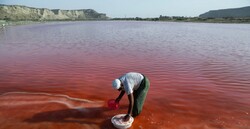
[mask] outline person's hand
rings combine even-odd
[[[124,116],[123,121],[125,122],[129,121],[131,116],[128,114]]]

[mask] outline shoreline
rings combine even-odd
[[[132,19],[128,18],[126,19],[122,18],[116,19],[118,18],[112,18],[114,19],[106,20],[82,20],[85,21],[141,21],[164,22],[173,22],[194,23],[207,23],[230,24],[250,24],[250,19],[246,21],[242,22],[237,21],[230,21],[222,19],[208,20],[176,20],[164,20],[146,19]],[[33,24],[47,23],[52,22],[79,22],[79,20],[61,20],[43,21],[14,21],[0,20],[0,28],[2,28],[8,26],[24,25]]]
[[[9,26],[22,25],[32,24],[45,23],[44,21],[12,21],[0,20],[0,26],[3,27]]]

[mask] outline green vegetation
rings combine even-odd
[[[0,28],[6,26],[14,25],[18,25],[33,24],[42,23],[42,21],[18,21],[4,20],[0,20]]]
[[[138,17],[132,18],[113,18],[110,20],[126,20],[143,21],[161,21],[178,22],[198,22],[215,23],[250,23],[250,17],[242,18],[235,18],[231,17],[223,18],[207,18],[195,17],[191,17],[175,16],[171,16],[173,17],[167,16],[163,16],[161,15],[160,17],[156,18],[142,18]]]

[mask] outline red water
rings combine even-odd
[[[119,95],[118,91],[112,89],[111,84],[112,80],[127,72],[134,71],[144,73],[149,79],[151,84],[142,113],[136,117],[131,129],[250,129],[250,49],[249,24],[217,24],[142,22],[62,22],[33,25],[13,26],[0,29],[0,129],[38,129],[42,128],[53,129],[74,128],[81,129],[110,129],[114,128],[110,121],[113,115],[127,113],[128,100],[125,95],[121,101],[120,110],[110,110],[107,105],[107,100],[115,98]]]

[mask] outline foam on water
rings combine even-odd
[[[39,92],[41,93],[31,92],[6,92],[8,93],[1,94],[0,97],[0,105],[3,106],[13,106],[30,105],[37,104],[56,103],[61,104],[71,109],[83,109],[87,107],[100,107],[103,105],[103,101],[93,101],[85,99],[78,98],[74,98],[67,95],[57,94],[45,93]]]
[[[20,126],[26,128],[35,128],[39,127],[43,128],[47,127],[51,128],[55,128],[55,124],[59,128],[63,128],[66,126],[61,123],[69,123],[68,126],[75,128],[83,128],[87,129],[96,128],[100,125],[105,115],[103,114],[105,110],[103,101],[95,101],[86,99],[70,97],[71,96],[61,94],[57,94],[38,92],[7,92],[0,95],[0,122],[4,123],[0,128],[20,128]],[[48,124],[43,124],[45,122]]]

